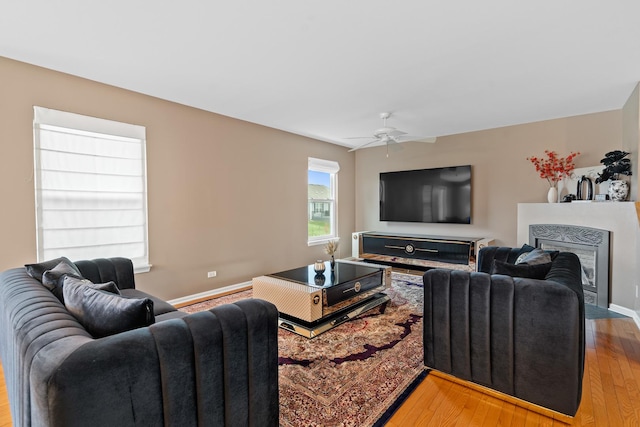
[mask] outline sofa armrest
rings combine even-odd
[[[163,425],[235,425],[278,426],[278,401],[277,311],[274,305],[265,301],[253,299],[225,305],[177,319],[168,320],[151,326],[88,342],[69,355],[47,382],[47,393],[40,404],[48,405],[50,425],[61,426],[84,425],[88,419],[96,426]]]

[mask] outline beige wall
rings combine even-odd
[[[640,179],[638,172],[638,154],[640,139],[640,85],[636,85],[634,90],[622,108],[623,119],[623,142],[621,149],[629,152],[631,154],[627,157],[632,161],[632,176],[628,177],[622,177],[622,179],[627,179],[630,183],[630,197],[634,200],[638,200],[638,190]]]
[[[612,111],[462,134],[438,138],[435,144],[414,142],[398,145],[399,151],[390,150],[388,159],[384,147],[356,151],[356,227],[358,231],[368,230],[466,237],[494,237],[497,245],[514,246],[526,243],[517,241],[517,203],[545,202],[549,183],[537,176],[533,165],[525,159],[530,156],[542,156],[545,149],[554,150],[561,156],[567,156],[571,150],[583,153],[576,160],[577,168],[598,165],[605,152],[622,148],[622,114],[620,110]],[[447,225],[380,222],[378,204],[378,181],[380,172],[459,165],[472,164],[472,225]]]
[[[624,106],[622,110],[623,116],[623,149],[632,153],[629,157],[632,161],[632,171],[633,175],[629,177],[630,185],[630,192],[631,196],[638,200],[640,184],[640,176],[638,167],[638,163],[640,143],[640,83],[634,89]],[[634,301],[633,307],[636,312],[636,317],[640,320],[640,277],[637,275],[627,284],[630,289],[628,301]],[[640,229],[636,224],[635,229],[636,240],[635,265],[640,266]],[[638,203],[636,203],[636,220],[640,223],[640,212]]]
[[[136,276],[138,287],[166,299],[172,299],[250,280],[254,276],[310,263],[319,258],[326,258],[320,246],[308,247],[306,237],[307,160],[309,156],[338,161],[341,167],[339,174],[339,234],[346,237],[340,254],[349,255],[349,235],[354,229],[354,155],[342,147],[210,113],[128,91],[6,59],[0,57],[0,193],[3,199],[0,214],[0,270],[35,261],[36,255],[33,171],[32,109],[34,105],[147,126],[148,195],[151,272]],[[209,270],[217,270],[218,278],[206,279]]]
[[[552,148],[563,156],[575,149],[584,153],[576,159],[578,167],[597,165],[605,152],[622,147],[622,110],[482,131],[439,138],[435,144],[405,143],[386,158],[384,147],[360,150],[354,155],[342,147],[256,125],[22,63],[0,58],[0,162],[0,192],[3,202],[0,212],[0,270],[34,261],[36,256],[34,223],[32,109],[35,105],[147,126],[150,256],[152,272],[136,276],[139,287],[168,300],[250,280],[253,276],[305,264],[325,257],[321,247],[306,246],[306,164],[309,156],[339,161],[339,234],[343,237],[339,256],[350,255],[350,233],[356,229],[459,236],[495,237],[500,245],[517,245],[517,202],[544,202],[548,184],[539,178],[526,158]],[[473,223],[469,225],[397,224],[378,222],[378,174],[382,171],[434,167],[465,164],[473,165]],[[206,272],[216,269],[218,278],[206,279]]]

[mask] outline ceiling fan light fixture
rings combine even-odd
[[[391,133],[395,131],[396,129],[392,127],[383,127],[378,129],[374,132],[374,136],[376,137],[380,137],[391,134]]]
[[[383,143],[387,145],[387,157],[388,155],[388,147],[389,143],[396,143],[416,141],[435,142],[435,138],[416,137],[407,135],[407,133],[386,125],[386,119],[390,117],[392,113],[384,112],[378,116],[383,120],[383,127],[375,130],[372,137],[373,139],[365,143],[350,149],[349,152],[355,151],[368,146],[374,143]],[[367,137],[352,137],[347,139],[369,138]]]

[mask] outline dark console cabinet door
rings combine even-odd
[[[371,275],[323,289],[323,292],[326,306],[330,307],[334,305],[350,299],[358,295],[366,292],[372,289],[382,287],[384,282],[383,273],[382,271]]]
[[[468,264],[471,251],[471,242],[462,242],[432,239],[418,239],[369,235],[363,235],[363,252],[403,258],[416,259],[435,261],[457,264]]]

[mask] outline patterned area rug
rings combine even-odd
[[[392,287],[386,292],[391,298],[383,314],[376,308],[312,339],[308,339],[283,329],[279,330],[280,425],[284,427],[313,426],[354,426],[358,427],[380,425],[388,419],[399,402],[424,376],[422,338],[423,290],[421,277],[397,273],[392,273]],[[243,298],[250,298],[252,294],[250,290],[180,308],[186,312],[196,312],[221,304],[233,302]]]

